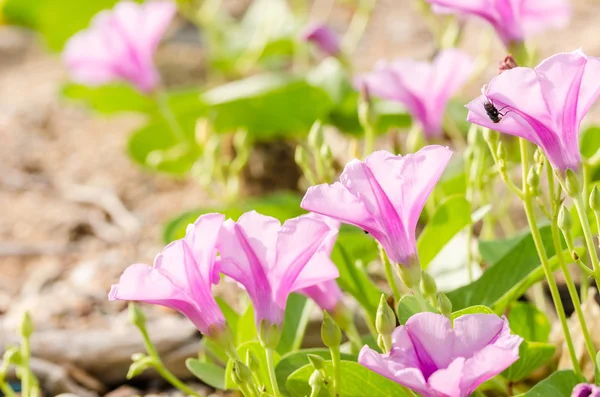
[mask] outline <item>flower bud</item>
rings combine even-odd
[[[536,164],[540,164],[544,162],[545,161],[545,157],[543,152],[541,148],[537,147],[534,153],[533,157]]]
[[[320,150],[324,143],[324,134],[322,125],[320,121],[316,121],[312,126],[310,131],[308,135],[308,142],[311,147],[318,151]]]
[[[380,300],[376,315],[376,319],[375,323],[377,332],[384,335],[391,335],[396,327],[396,317],[392,309],[388,304],[384,294],[381,294]]]
[[[252,377],[252,373],[249,367],[239,360],[235,360],[233,364],[232,377],[233,382],[238,386],[252,383],[253,381]]]
[[[29,338],[33,332],[33,328],[34,328],[32,319],[28,311],[25,311],[20,326],[20,333],[23,338]]]
[[[307,357],[312,366],[317,370],[324,370],[325,368],[325,360],[323,357],[316,355],[312,354],[308,354]]]
[[[567,169],[565,177],[566,185],[566,192],[570,197],[574,197],[581,193],[582,187],[578,175],[571,169]]]
[[[451,315],[452,311],[452,304],[448,297],[444,294],[440,292],[438,292],[437,297],[437,306],[439,311],[443,314],[448,317]]]
[[[561,230],[565,231],[569,231],[572,229],[573,225],[572,217],[570,213],[563,204],[562,206],[561,204],[558,215],[558,225]]]
[[[264,348],[274,349],[278,346],[281,336],[281,331],[278,325],[269,323],[267,320],[262,320],[259,327],[259,334],[258,336],[261,343]]]
[[[342,339],[342,334],[340,329],[333,319],[331,317],[327,311],[324,311],[324,316],[322,325],[321,329],[321,333],[322,339],[325,345],[330,348],[335,348],[340,346]]]
[[[294,157],[296,164],[302,168],[310,166],[310,162],[308,154],[304,147],[300,145],[296,147],[295,155]]]
[[[129,303],[129,308],[128,312],[129,314],[129,318],[132,324],[141,329],[144,329],[146,324],[146,317],[143,311],[134,303]]]
[[[133,361],[129,368],[128,372],[126,376],[127,379],[131,379],[143,373],[147,369],[153,367],[154,363],[154,358],[144,355],[139,356],[137,360]]]
[[[533,196],[535,197],[539,196],[539,188],[540,178],[534,167],[530,167],[527,177],[527,183],[530,189]]]
[[[594,186],[590,195],[589,202],[590,208],[595,212],[596,212],[600,211],[600,192],[597,186]]]
[[[253,353],[251,349],[248,349],[246,355],[246,363],[252,372],[257,373],[260,369],[259,361],[255,354]]]
[[[318,391],[320,390],[324,383],[324,377],[321,371],[319,370],[314,370],[312,374],[309,379],[309,386],[316,392],[312,394],[314,395],[318,395]]]
[[[430,296],[435,296],[437,292],[437,286],[435,280],[430,274],[423,270],[422,274],[421,285],[421,289],[424,295],[429,297]]]
[[[324,160],[325,164],[330,164],[333,160],[333,155],[331,149],[328,145],[323,145],[320,150],[320,155],[323,160]]]
[[[378,334],[377,339],[377,344],[380,349],[382,352],[386,352],[387,351],[387,347],[385,345],[384,338],[382,334]]]
[[[499,141],[499,133],[496,131],[488,128],[484,128],[483,131],[484,140],[493,148],[495,148]]]
[[[413,289],[419,288],[419,284],[421,280],[422,272],[420,265],[417,263],[411,263],[413,264],[402,265],[398,265],[400,277],[405,285],[409,288],[415,290]]]

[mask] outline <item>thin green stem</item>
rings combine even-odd
[[[347,31],[342,40],[342,47],[345,53],[349,55],[356,49],[366,29],[372,12],[375,7],[376,0],[371,0],[367,1],[361,1],[359,7],[352,17]]]
[[[338,397],[341,383],[341,365],[340,350],[339,345],[335,347],[330,347],[330,351],[332,359],[333,375],[333,389],[332,387],[334,397]]]
[[[582,195],[577,195],[577,197],[572,197],[574,204],[578,214],[584,235],[585,240],[587,249],[592,262],[594,276],[597,285],[600,285],[600,266],[594,242],[590,224],[587,216],[585,204]]]
[[[32,386],[33,380],[32,373],[30,367],[30,356],[31,358],[29,338],[24,336],[21,341],[20,355],[21,355],[20,369],[21,377],[21,396],[26,397],[32,397]]]
[[[272,389],[273,397],[282,397],[279,390],[275,373],[275,366],[273,357],[274,351],[272,348],[265,348],[266,358],[268,371],[269,373],[269,377]]]
[[[155,347],[151,341],[148,333],[145,327],[138,327],[142,335],[145,347],[148,353],[153,359],[153,366],[158,373],[168,382],[173,386],[188,395],[191,395],[196,397],[200,397],[200,395],[180,380],[170,371],[165,367]]]
[[[420,308],[423,312],[428,312],[429,310],[427,303],[421,292],[418,287],[417,287],[413,289],[413,292],[419,304]]]
[[[534,212],[532,196],[530,191],[527,187],[528,158],[527,147],[527,143],[524,139],[519,138],[522,165],[523,169],[523,188],[524,196],[523,202],[527,220],[530,228],[532,237],[548,283],[557,314],[559,318],[565,338],[565,342],[573,365],[574,371],[579,378],[582,378],[582,373],[573,344],[572,338],[568,326],[566,316],[557,285],[554,277],[537,223]]]
[[[5,378],[0,378],[0,390],[4,395],[6,397],[16,397],[16,393],[14,392],[12,388],[4,379]]]
[[[393,295],[396,302],[400,302],[399,301],[401,297],[401,293],[397,282],[396,277],[392,268],[392,265],[385,251],[381,245],[379,245],[379,250],[380,258],[384,266],[385,274],[389,285],[392,290]]]
[[[549,163],[546,163],[548,182],[548,188],[550,193],[552,209],[551,228],[553,240],[560,268],[565,278],[565,282],[583,333],[585,344],[592,363],[595,362],[595,351],[589,330],[587,326],[576,287],[566,263],[562,254],[563,248],[560,236],[558,221],[559,211],[561,203],[561,189],[559,185],[556,196],[554,196],[555,186],[554,175]]]

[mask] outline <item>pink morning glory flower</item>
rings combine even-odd
[[[452,154],[447,147],[433,145],[420,149],[417,153],[404,156],[396,156],[386,151],[377,151],[368,156],[365,161],[353,160],[346,165],[340,177],[340,181],[331,185],[323,184],[309,188],[300,206],[304,209],[324,215],[361,228],[373,236],[383,247],[392,262],[410,267],[418,263],[415,234],[418,220],[427,199],[443,172]]]
[[[141,301],[147,303],[161,305],[179,311],[191,320],[204,335],[216,337],[226,328],[225,319],[211,292],[211,287],[219,281],[218,270],[215,266],[216,252],[216,242],[224,220],[224,215],[214,213],[200,216],[193,225],[189,225],[185,237],[169,244],[157,256],[152,267],[142,264],[135,264],[128,267],[122,275],[118,284],[112,286],[109,295],[109,300]]]
[[[572,392],[571,397],[600,397],[600,387],[593,384],[587,384],[583,383],[576,385]]]
[[[542,148],[554,168],[562,172],[569,168],[577,172],[581,163],[578,135],[581,121],[600,94],[600,58],[588,57],[580,50],[569,53],[559,53],[543,61],[534,69],[519,67],[505,71],[495,78],[482,90],[483,94],[468,104],[468,121],[504,133],[521,137],[532,142]],[[489,118],[483,106],[487,100],[501,112],[501,120],[495,123]]]
[[[326,222],[309,215],[305,215],[287,220],[282,226],[277,219],[251,211],[241,216],[237,222],[228,219],[223,226],[217,244],[220,255],[221,272],[238,282],[246,289],[254,305],[256,325],[260,328],[261,322],[265,321],[267,325],[282,325],[286,304],[289,294],[337,278],[340,272],[330,259],[326,248],[336,238],[338,230]]]
[[[130,1],[124,1],[117,4],[112,10],[102,11],[94,17],[89,28],[74,35],[67,43],[63,54],[63,58],[73,80],[79,83],[92,86],[100,85],[115,81],[126,81],[134,85],[139,90],[146,93],[151,92],[157,85],[160,79],[153,60],[156,50],[161,39],[176,12],[174,3],[163,1],[153,1],[141,4]]]
[[[371,72],[358,77],[358,84],[365,83],[370,94],[402,103],[408,110],[413,118],[421,124],[425,136],[429,138],[439,138],[442,134],[443,119],[447,103],[465,83],[472,72],[474,67],[474,62],[470,56],[457,49],[441,50],[432,63],[407,59],[398,59],[391,62],[379,61],[375,66],[375,70]]]
[[[360,353],[358,361],[361,365],[418,393],[425,397],[467,397],[482,383],[500,373],[507,368],[519,358],[519,346],[523,339],[516,335],[511,335],[507,320],[492,314],[471,314],[462,316],[454,320],[454,329],[446,316],[434,313],[424,312],[413,315],[406,324],[395,329],[392,335],[392,350],[386,354],[379,354],[365,345]]]
[[[526,37],[552,27],[560,28],[566,26],[570,18],[571,8],[568,0],[425,0],[433,5],[433,10],[442,13],[454,13],[474,15],[485,20],[492,25],[503,42],[508,46],[512,42],[523,42]]]
[[[340,51],[340,43],[338,37],[335,32],[325,25],[320,23],[313,23],[304,29],[301,34],[301,39],[305,41],[313,43],[316,46],[324,53],[331,56],[336,56]]]

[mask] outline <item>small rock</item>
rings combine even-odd
[[[104,395],[106,396],[103,397],[132,397],[136,396],[141,395],[141,391],[140,390],[133,387],[127,385],[123,385],[112,391]]]

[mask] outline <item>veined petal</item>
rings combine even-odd
[[[413,315],[406,323],[406,327],[415,348],[423,375],[427,378],[440,368],[446,368],[452,361],[452,353],[453,335],[450,321],[447,317],[433,313],[425,312]]]
[[[453,349],[453,357],[471,357],[477,352],[497,339],[504,327],[506,321],[494,314],[472,314],[474,315],[462,316],[454,320],[454,327],[455,339]]]
[[[465,361],[461,381],[461,391],[464,393],[463,396],[468,396],[480,385],[487,380],[492,378],[503,371],[519,359],[518,350],[518,346],[522,340],[519,336],[512,336],[519,340],[516,351],[512,349],[501,348],[494,344],[487,346]]]
[[[218,270],[215,272],[216,244],[220,231],[222,225],[225,219],[224,215],[216,213],[201,215],[194,224],[189,225],[186,232],[185,240],[197,262],[202,265],[198,268],[203,279],[207,281],[212,281],[216,285],[219,280]]]
[[[441,395],[447,397],[467,397],[468,394],[461,392],[460,384],[465,361],[465,357],[458,357],[449,364],[448,368],[440,369],[432,374],[428,379],[428,383],[431,388]]]

